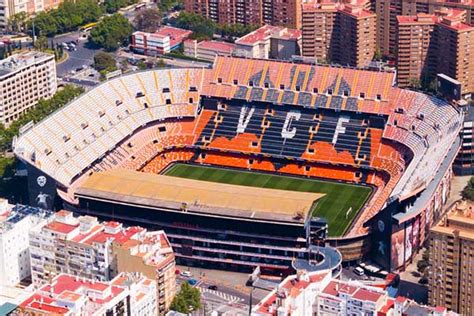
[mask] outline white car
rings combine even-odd
[[[191,277],[192,275],[190,271],[183,271],[182,273],[181,271],[181,276],[186,277]]]

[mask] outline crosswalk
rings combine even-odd
[[[202,294],[203,293],[209,293],[213,295],[217,296],[229,302],[230,303],[237,303],[243,301],[243,299],[233,295],[215,290],[213,290],[206,288],[199,288]]]

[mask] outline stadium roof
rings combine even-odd
[[[201,181],[161,175],[157,175],[122,169],[116,169],[94,174],[86,180],[76,191],[76,195],[105,200],[155,207],[167,207],[180,210],[186,202],[186,212],[206,214],[210,216],[220,216],[237,217],[255,220],[261,220],[291,222],[302,223],[307,217],[308,213],[312,210],[314,202],[325,194],[268,189]]]

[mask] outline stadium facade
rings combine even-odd
[[[177,259],[194,263],[206,257],[220,265],[288,266],[299,258],[316,259],[337,270],[339,250],[345,262],[371,256],[387,270],[402,269],[425,240],[427,231],[439,215],[447,197],[452,170],[451,166],[460,146],[459,132],[463,122],[463,112],[446,102],[432,96],[394,86],[394,73],[253,59],[218,57],[211,69],[168,69],[140,72],[109,80],[76,99],[41,122],[23,132],[14,143],[15,155],[29,166],[30,198],[47,207],[64,202],[77,211],[164,227],[177,251]],[[327,241],[338,249],[334,257],[314,250],[321,233],[321,222],[315,221],[311,211],[301,214],[296,208],[293,216],[256,218],[248,206],[241,205],[239,215],[235,216],[235,206],[209,210],[213,200],[177,203],[176,197],[154,195],[160,186],[136,192],[127,179],[118,177],[115,186],[102,187],[100,178],[114,176],[114,169],[125,169],[143,182],[152,174],[160,174],[177,162],[200,165],[206,165],[338,182],[371,187],[372,194],[341,235],[328,237]],[[340,220],[347,220],[349,211],[337,215]]]

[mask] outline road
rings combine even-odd
[[[90,66],[93,62],[93,57],[100,49],[88,47],[86,39],[81,39],[78,44],[76,51],[68,51],[69,58],[63,62],[57,65],[57,76],[62,78],[66,76],[76,69],[85,65]],[[53,39],[55,43],[60,43],[79,40],[80,33],[78,32],[75,32],[57,36]]]

